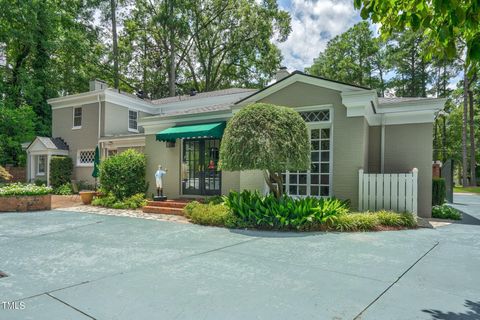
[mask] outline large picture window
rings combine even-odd
[[[82,108],[80,107],[75,107],[73,113],[74,111],[73,118],[73,128],[76,129],[81,128],[82,124]]]
[[[128,129],[131,131],[137,132],[138,130],[138,123],[137,125],[138,117],[138,112],[133,110],[129,110]]]
[[[299,113],[306,122],[309,129],[310,151],[310,160],[311,158],[310,170],[305,171],[287,172],[283,175],[284,183],[284,192],[292,196],[304,196],[327,197],[331,195],[331,175],[332,171],[331,164],[331,145],[332,137],[330,117],[330,110],[317,110],[313,111],[304,111]]]

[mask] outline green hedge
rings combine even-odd
[[[66,184],[70,184],[71,182],[73,170],[73,160],[69,157],[53,156],[50,161],[50,182],[53,187],[58,188]]]
[[[432,206],[441,205],[445,202],[446,194],[446,190],[445,179],[441,178],[434,178],[432,181]]]
[[[146,163],[145,155],[138,152],[132,149],[130,149],[117,155],[105,159],[100,165],[100,182],[102,191],[106,193],[111,193],[117,200],[121,201],[137,194],[144,194],[147,189],[147,184],[145,179]]]

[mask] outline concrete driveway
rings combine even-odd
[[[225,319],[480,319],[480,225],[455,224],[439,228],[391,232],[361,233],[286,233],[231,231],[225,229],[121,217],[59,211],[0,214],[0,270],[9,275],[0,279],[0,319]],[[473,215],[480,216],[480,197],[462,196],[458,202]]]

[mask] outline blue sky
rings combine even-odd
[[[278,2],[281,8],[289,12],[292,18],[292,31],[286,42],[278,43],[283,55],[283,65],[290,70],[302,70],[311,65],[320,52],[325,49],[328,40],[343,32],[361,20],[359,12],[353,8],[353,0],[279,0]]]

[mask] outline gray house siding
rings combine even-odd
[[[106,101],[105,106],[105,114],[108,115],[103,117],[104,121],[104,134],[105,136],[125,134],[129,134],[128,125],[128,108],[115,104]],[[142,118],[150,115],[150,114],[139,111],[138,115],[138,119]],[[143,128],[139,127],[139,133],[143,133]]]
[[[431,217],[432,181],[432,141],[433,123],[423,123],[421,124],[395,125],[386,126],[385,133],[385,173],[390,173],[409,172],[415,167],[419,170],[418,185],[418,211],[420,216]]]
[[[82,105],[82,125],[80,129],[73,129],[73,107],[69,107],[52,110],[52,135],[55,137],[62,137],[69,146],[69,154],[74,163],[74,178],[77,180],[81,180],[91,182],[93,181],[91,174],[93,167],[83,167],[77,165],[77,151],[85,149],[95,149],[98,141],[98,128],[99,124],[98,117],[99,114],[98,103],[94,103],[90,104]]]
[[[363,168],[366,161],[368,146],[364,138],[368,129],[366,121],[363,117],[358,117],[346,118],[346,108],[342,103],[340,93],[336,91],[308,84],[300,83],[295,83],[261,100],[261,102],[265,102],[292,107],[332,104],[334,109],[332,131],[333,129],[333,158],[332,195],[342,199],[350,199],[352,208],[358,208],[358,169]]]

